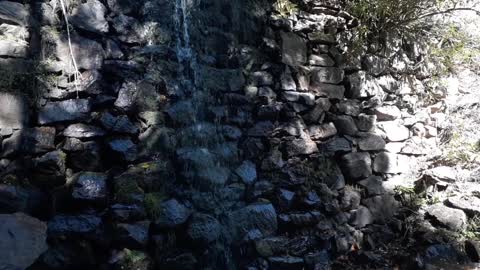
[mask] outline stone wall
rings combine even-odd
[[[444,116],[439,105],[425,106],[421,103],[429,70],[413,75],[424,54],[414,41],[396,40],[381,49],[370,45],[358,60],[345,52],[343,39],[354,25],[354,19],[334,3],[300,2],[298,15],[288,17],[272,14],[268,3],[260,1],[158,1],[88,0],[68,7],[71,32],[67,32],[62,13],[53,2],[32,1],[30,5],[0,0],[0,61],[9,63],[1,66],[15,76],[28,70],[30,83],[19,85],[3,76],[0,100],[1,161],[0,209],[2,213],[24,212],[39,219],[29,226],[47,226],[48,251],[40,244],[36,256],[40,256],[30,269],[82,269],[95,266],[102,269],[287,269],[327,269],[337,257],[354,249],[371,250],[388,242],[399,232],[394,188],[408,180],[421,157],[431,153],[436,143],[437,127]],[[366,252],[366,265],[384,263],[377,253]],[[179,55],[186,43],[185,24],[189,38],[189,56]],[[31,69],[24,68],[25,63],[35,66]]]

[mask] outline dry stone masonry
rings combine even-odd
[[[427,90],[429,70],[421,76],[411,72],[425,54],[414,41],[396,40],[383,49],[369,48],[358,59],[350,56],[343,41],[356,21],[335,1],[295,1],[300,9],[296,15],[283,16],[273,12],[268,1],[104,0],[68,2],[69,32],[57,1],[0,1],[0,248],[0,265],[6,269],[260,269],[360,269],[393,268],[393,259],[380,250],[404,234],[402,204],[395,192],[397,186],[407,186],[413,182],[424,161],[436,152],[438,129],[445,117],[440,107],[422,105],[421,99]],[[469,215],[480,213],[480,204],[464,197],[451,197],[446,204],[430,205],[420,223],[423,229],[433,225],[453,231],[465,230]],[[425,245],[417,250],[425,264],[434,264],[436,256],[456,254],[449,245]],[[448,183],[455,177],[446,168],[431,168],[422,182],[426,185]],[[476,242],[470,242],[468,251],[478,257]],[[346,254],[354,258],[348,262],[342,261]]]

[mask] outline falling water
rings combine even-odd
[[[197,56],[194,48],[191,43],[189,29],[191,12],[186,0],[175,0],[175,28],[177,35],[176,53],[179,65],[178,73],[181,87],[185,90],[184,104],[192,107],[193,113],[191,120],[186,127],[182,127],[180,136],[181,140],[177,153],[188,155],[188,159],[194,160],[188,168],[183,168],[182,172],[186,178],[191,183],[194,193],[207,192],[215,198],[220,194],[228,178],[229,170],[219,154],[223,146],[224,141],[219,128],[220,124],[218,119],[210,119],[207,115],[208,108],[215,105],[215,101],[208,89],[204,89],[198,82],[199,78],[198,71],[200,67],[197,63]],[[234,269],[228,241],[224,238],[211,245],[212,250],[216,250],[211,258],[212,269]],[[220,209],[224,205],[219,205]],[[229,229],[224,226],[224,230]]]

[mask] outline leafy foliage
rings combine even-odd
[[[291,15],[292,15],[298,11],[298,6],[290,1],[288,0],[277,0],[274,4],[273,6],[275,11],[283,17],[287,17]]]

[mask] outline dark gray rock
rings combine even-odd
[[[354,116],[359,116],[362,110],[362,107],[360,101],[351,99],[345,99],[347,100],[343,100],[336,104],[336,109],[341,113],[347,115]]]
[[[283,256],[279,257],[269,257],[268,259],[270,266],[272,269],[285,270],[303,270],[305,266],[303,258],[287,256]]]
[[[387,194],[364,199],[362,202],[370,211],[372,213],[373,217],[376,222],[384,223],[388,221],[395,215],[398,210],[400,206],[399,202],[396,201],[393,195]]]
[[[277,222],[277,215],[275,209],[272,204],[268,203],[255,203],[257,204],[252,204],[238,210],[231,212],[228,216],[228,227],[232,234],[231,233],[232,240],[236,241],[242,239],[245,233],[253,229],[258,229],[264,236],[268,236],[274,234],[277,230],[278,225]]]
[[[383,182],[381,177],[377,176],[371,176],[361,181],[357,182],[358,185],[366,189],[368,197],[369,196],[382,195],[387,192],[383,186]]]
[[[365,98],[383,94],[383,90],[377,82],[371,75],[367,75],[365,71],[360,71],[347,76],[347,80],[350,86],[348,91],[347,96],[351,98]]]
[[[365,56],[362,62],[363,65],[368,72],[375,76],[377,76],[385,72],[386,70],[389,66],[389,59],[374,55],[368,55],[366,56]]]
[[[370,132],[374,130],[375,128],[376,122],[377,120],[375,115],[368,115],[361,113],[363,114],[359,114],[357,119],[356,120],[356,124],[359,130],[365,132]]]
[[[78,138],[85,138],[100,137],[106,135],[105,131],[98,127],[80,123],[78,124],[74,124],[70,125],[63,131],[63,135],[67,137]]]
[[[341,209],[348,211],[357,209],[360,206],[361,198],[362,197],[359,191],[357,191],[349,187],[346,187],[343,191],[343,193],[340,198],[339,202]]]
[[[143,2],[144,1],[132,2],[131,2],[127,0],[107,0],[108,6],[112,12],[116,13],[117,14],[129,14],[140,10],[142,6]]]
[[[367,207],[361,206],[358,209],[351,211],[351,215],[349,223],[350,224],[356,228],[361,229],[359,228],[363,228],[368,225],[373,223],[374,221],[374,217],[371,212]]]
[[[332,123],[325,123],[327,124],[317,125],[312,125],[308,127],[307,132],[311,139],[316,140],[324,140],[337,134],[337,129],[336,129],[334,124]]]
[[[257,177],[257,172],[255,164],[253,162],[246,160],[235,170],[235,173],[242,179],[243,183],[248,184],[252,184],[256,181]]]
[[[169,117],[172,123],[178,126],[190,124],[192,119],[195,119],[196,115],[196,112],[192,103],[192,101],[188,100],[184,100],[186,101],[179,101],[171,105],[166,111],[167,116]]]
[[[187,234],[190,240],[197,244],[202,245],[207,245],[212,242],[218,239],[221,234],[221,226],[219,222],[213,217],[209,215],[198,213],[193,214],[187,230]]]
[[[143,205],[132,204],[132,205],[115,204],[110,207],[110,213],[113,220],[119,222],[131,222],[143,220],[146,218],[146,213],[145,209]]]
[[[335,65],[335,61],[327,54],[323,54],[317,55],[313,54],[309,56],[308,61],[309,65],[316,66],[330,67]]]
[[[166,128],[164,127],[152,126],[139,135],[139,157],[149,157],[163,155],[168,155],[173,154],[175,150],[178,143],[177,140],[177,135],[174,129]]]
[[[303,134],[300,138],[293,139],[293,140],[287,143],[287,152],[290,157],[300,155],[307,155],[311,154],[316,153],[318,152],[318,148],[316,143],[312,140],[310,138],[307,134]]]
[[[469,257],[473,262],[480,262],[480,242],[473,240],[469,240],[465,241],[465,251]]]
[[[269,86],[273,85],[274,81],[274,79],[272,75],[266,71],[258,71],[254,72],[250,75],[249,80],[253,85],[258,86]]]
[[[281,32],[282,46],[282,62],[290,66],[295,67],[303,65],[307,62],[307,45],[305,40],[298,35],[294,33],[290,32]]]
[[[101,156],[102,148],[99,142],[93,141],[88,141],[84,142],[79,139],[75,138],[68,138],[68,136],[64,142],[62,149],[69,153],[68,164],[71,168],[78,170],[91,171],[97,171],[101,170],[103,166],[103,162]]]
[[[73,9],[72,14],[69,19],[73,25],[77,27],[91,32],[100,33],[104,33],[108,32],[108,23],[105,18],[106,9],[104,5],[100,2],[96,0],[89,0],[85,3],[82,3]]]
[[[365,152],[353,152],[342,156],[340,165],[345,176],[353,180],[369,177],[372,173],[371,162],[370,154]]]
[[[334,117],[333,122],[334,123],[336,128],[340,134],[348,135],[353,136],[358,132],[358,129],[353,118],[351,116],[347,115],[339,115]]]
[[[467,225],[467,217],[465,213],[461,210],[447,207],[440,203],[439,204],[435,204],[428,207],[426,211],[427,216],[432,218],[442,226],[454,231],[461,231],[465,229]]]
[[[76,65],[79,70],[98,70],[103,67],[104,51],[100,43],[93,40],[82,37],[78,35],[72,35],[70,40],[72,45],[72,50],[75,57]],[[56,37],[56,52],[55,54],[56,58],[60,60],[56,65],[59,70],[65,70],[72,71],[73,64],[70,49],[69,42],[66,36]]]
[[[357,133],[358,138],[357,141],[359,149],[363,151],[374,151],[383,150],[385,147],[386,143],[384,139],[381,136],[374,133],[367,133],[361,132],[363,133]]]
[[[159,228],[173,228],[180,225],[185,223],[192,213],[192,211],[187,208],[182,204],[175,199],[171,199],[166,201],[160,202],[158,206],[156,206],[158,211],[156,219],[154,221],[154,225]]]
[[[374,160],[373,165],[373,169],[375,172],[396,174],[408,171],[410,167],[411,158],[405,155],[400,155],[392,153],[384,152],[380,152],[382,153],[377,154]]]
[[[127,115],[114,116],[107,112],[103,112],[99,120],[103,127],[109,131],[119,133],[136,134],[140,131],[139,130],[130,120]]]
[[[107,196],[107,175],[102,173],[86,172],[81,172],[74,176],[74,183],[73,187],[72,196],[76,201],[97,205],[103,206],[106,202]]]
[[[21,213],[16,213],[14,214],[0,214],[0,240],[0,264],[3,270],[13,270],[26,269],[35,262],[40,255],[48,249],[48,246],[46,241],[47,235],[46,233],[47,227],[45,223],[37,219]]]
[[[295,197],[295,193],[289,190],[283,189],[279,189],[277,196],[277,205],[283,210],[287,210],[291,208],[293,204]]]
[[[182,148],[177,150],[177,158],[182,169],[181,174],[191,183],[204,190],[210,190],[224,186],[228,179],[231,171],[224,167],[219,165],[219,157],[213,152],[204,148]]]
[[[30,14],[27,9],[23,4],[11,1],[1,1],[0,4],[0,19],[7,22],[12,22],[19,25],[26,26],[28,25]]]
[[[331,84],[338,84],[343,81],[344,77],[344,71],[341,69],[334,67],[317,67],[312,69],[311,84],[316,85],[320,85],[324,83]]]
[[[331,106],[331,104],[328,98],[320,98],[315,101],[315,105],[313,109],[306,114],[303,118],[306,121],[312,123],[318,124],[324,115],[324,114],[330,110]]]
[[[142,249],[146,247],[148,243],[149,237],[149,233],[150,221],[141,221],[133,224],[125,224],[121,223],[116,225],[114,231],[114,241],[120,245],[127,248],[136,249]]]
[[[269,257],[271,256],[284,254],[288,249],[288,244],[289,240],[287,237],[283,236],[271,236],[273,237],[268,237],[256,240],[255,242],[255,246],[256,250],[260,256],[265,257]]]
[[[33,189],[27,189],[17,186],[8,185],[0,184],[0,213],[9,213],[22,212],[26,213],[30,215],[42,215],[46,212],[45,206],[47,205],[48,199],[47,195],[37,190]]]
[[[344,138],[336,137],[332,139],[327,141],[327,142],[320,144],[321,152],[331,156],[335,154],[336,153],[340,152],[342,153],[351,152],[352,148],[352,143],[348,140]]]
[[[199,86],[215,93],[230,92],[239,92],[243,87],[245,83],[245,79],[240,69],[219,69],[206,66],[197,67],[198,76],[197,82]]]
[[[137,147],[137,145],[133,143],[130,139],[113,139],[108,141],[108,145],[109,147],[113,152],[114,153],[119,155],[120,159],[127,162],[131,162],[135,160],[137,157],[138,152]]]
[[[306,269],[313,269],[326,270],[330,269],[330,264],[331,264],[330,260],[330,256],[326,250],[316,252],[307,254],[304,257],[305,262],[308,268]]]
[[[49,102],[44,106],[39,108],[38,119],[39,124],[49,124],[58,122],[78,120],[82,120],[86,118],[89,114],[91,110],[91,101],[88,99],[77,99],[73,100],[69,100],[56,102]]]
[[[48,187],[57,187],[63,185],[66,181],[65,177],[66,169],[66,154],[59,150],[47,153],[40,157],[33,159],[34,167],[32,171],[32,183],[33,183],[39,186]]]
[[[39,127],[37,128],[28,128],[16,131],[8,138],[4,139],[2,143],[2,156],[7,156],[24,153],[28,153],[37,154],[46,152],[55,149],[54,141],[56,132],[54,127]]]
[[[54,216],[51,220],[48,221],[48,234],[49,238],[81,237],[94,238],[101,232],[102,222],[101,218],[97,216],[89,214],[71,215],[65,215],[62,214]]]
[[[312,82],[308,88],[308,90],[313,92],[316,95],[322,97],[326,97],[330,99],[335,99],[340,100],[344,98],[345,92],[345,87],[342,85],[338,85],[323,83],[312,81]]]

